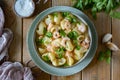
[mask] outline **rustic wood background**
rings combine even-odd
[[[36,67],[32,68],[33,74],[36,79],[37,80],[120,80],[120,52],[112,52],[112,56],[111,54],[112,59],[110,64],[108,64],[104,61],[98,61],[97,59],[99,51],[103,49],[105,47],[101,44],[101,40],[104,34],[108,33],[112,33],[113,35],[112,41],[120,47],[120,20],[114,19],[111,18],[104,13],[101,13],[97,14],[97,20],[94,20],[90,14],[88,13],[90,12],[85,12],[94,23],[96,27],[99,39],[99,43],[97,51],[95,56],[91,63],[83,70],[80,72],[76,74],[69,76],[62,77],[58,76],[48,75],[50,74],[45,73],[38,68]],[[5,16],[5,27],[6,27],[10,28],[13,32],[14,34],[14,38],[11,45],[9,50],[10,60],[13,61],[18,61],[22,63],[26,66],[26,62],[27,63],[31,60],[26,44],[27,46],[26,39],[27,33],[30,26],[30,25],[35,17],[42,11],[52,6],[58,6],[62,5],[71,6],[73,5],[72,0],[47,0],[49,1],[45,4],[43,4],[43,0],[42,0],[40,4],[36,4],[36,8],[35,12],[33,16],[29,18],[21,18],[17,16],[16,15],[14,12],[14,2],[17,0],[0,0],[0,6],[3,8]],[[33,65],[32,60],[29,65],[29,66]],[[35,2],[38,0],[34,0]]]

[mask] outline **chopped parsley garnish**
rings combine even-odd
[[[80,50],[81,46],[80,48],[80,45],[78,45],[78,41],[77,40],[73,40],[73,42],[75,46],[76,49],[79,50]]]
[[[58,17],[58,13],[56,12],[54,12],[53,15],[54,17]]]
[[[46,56],[44,56],[42,57],[44,61],[49,62],[50,62],[50,60],[47,54]]]
[[[71,22],[72,22],[72,18],[69,14],[68,16],[64,17]]]
[[[43,31],[44,35],[45,35],[47,31],[47,29],[45,27]]]
[[[71,12],[63,12],[62,15],[64,17],[68,16],[70,13]]]
[[[72,23],[77,23],[78,22],[76,18],[77,17],[74,17],[70,15],[67,15],[69,16],[64,17]]]
[[[68,67],[69,66],[66,62],[63,66],[64,67]]]
[[[58,53],[58,58],[62,58],[65,51],[65,48],[64,47],[60,47],[60,48],[56,50],[57,55]]]
[[[64,30],[60,29],[62,30],[59,30],[59,32],[61,36],[65,37],[66,33],[65,34]]]
[[[71,39],[76,40],[78,36],[78,33],[76,31],[72,31],[68,33],[68,37]]]
[[[73,42],[76,46],[78,43],[78,41],[77,40],[73,40]]]
[[[81,47],[78,45],[76,47],[77,50],[80,50]]]
[[[51,38],[53,36],[51,32],[47,32],[46,35],[47,37]]]
[[[41,39],[37,39],[36,41],[37,45],[40,45],[44,43],[44,39],[42,37]]]

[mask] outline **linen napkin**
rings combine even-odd
[[[1,37],[2,33],[4,22],[4,15],[2,10],[0,6],[0,35]]]
[[[32,74],[30,68],[26,67],[24,67],[20,64],[22,63],[17,62],[11,63],[13,62],[4,62],[0,67],[0,80],[33,80]]]
[[[3,58],[7,60],[8,58],[8,48],[12,40],[13,36],[13,35],[10,29],[6,28],[4,30],[3,28],[3,33],[1,37],[0,38],[0,62]]]

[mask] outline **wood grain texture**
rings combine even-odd
[[[17,16],[15,14],[13,8],[14,8],[13,4],[14,6],[14,0],[1,0],[0,3],[0,4],[2,7],[4,11],[5,17],[5,27],[10,28],[12,30],[14,37],[12,42],[10,46],[9,53],[9,59],[12,61],[17,61],[21,62],[21,53],[22,49],[21,51],[22,45],[22,38],[21,33],[22,35],[22,23],[21,18],[20,18]]]
[[[51,6],[51,4],[50,0],[45,4],[43,4],[43,0],[38,4],[36,4],[36,7],[34,14],[33,13],[32,17],[26,18],[23,19],[23,49],[22,47],[23,56],[22,54],[23,59],[22,60],[23,64],[27,65],[25,64],[30,60],[31,60],[28,50],[26,41],[27,37],[27,34],[31,24],[34,18],[42,11],[47,8]],[[48,73],[42,72],[39,68],[35,67],[37,68],[33,69],[32,69],[34,77],[35,75],[36,80],[50,80],[50,75],[46,74]],[[34,0],[35,2],[36,3],[36,0]],[[33,63],[32,67],[34,65]],[[29,67],[31,67],[30,65]]]
[[[63,0],[65,1],[61,0],[52,0],[52,6],[72,6],[73,3],[72,0]]]
[[[113,35],[112,42],[114,42],[119,48],[120,46],[120,20],[114,19],[111,20],[111,18],[105,14],[103,13],[99,13],[97,16],[97,20],[93,19],[91,15],[88,13],[90,13],[89,11],[84,13],[87,15],[88,15],[95,25],[97,30],[99,40],[98,43],[99,43],[97,51],[95,56],[91,63],[83,70],[80,72],[76,74],[69,76],[60,77],[62,76],[56,76],[50,75],[42,71],[37,67],[31,68],[34,76],[36,79],[37,80],[120,80],[120,52],[114,52],[112,53],[112,57],[111,64],[108,64],[104,61],[99,61],[97,60],[99,51],[104,50],[105,47],[101,42],[103,35],[107,33],[112,33]],[[32,17],[26,18],[21,18],[15,15],[13,8],[14,2],[15,0],[0,0],[0,5],[2,8],[4,12],[5,16],[5,27],[9,28],[13,31],[14,37],[14,38],[11,44],[9,52],[10,57],[10,61],[19,61],[23,63],[26,67],[26,63],[32,58],[30,58],[28,50],[26,41],[27,35],[27,33],[33,20],[40,12],[49,7],[54,6],[61,6],[59,5],[68,6],[72,6],[73,3],[72,0],[50,0],[45,4],[43,6],[43,0],[38,4],[36,4],[36,8],[35,12]],[[31,62],[30,67],[33,67],[35,64]],[[34,0],[35,2],[38,0]],[[120,12],[120,9],[119,10]]]
[[[81,80],[81,72],[78,73],[71,76],[59,77],[61,76],[51,76],[51,80]],[[63,0],[65,1],[59,0],[52,0],[52,6],[72,6],[73,3],[72,0]]]
[[[116,52],[113,52],[112,55],[112,73],[111,71],[112,79],[110,80],[120,80],[120,51]],[[116,19],[112,19],[112,32],[113,36],[112,41],[114,43],[120,48],[120,20]],[[120,7],[119,10],[120,12]]]
[[[98,48],[95,56],[91,63],[82,71],[82,80],[110,80],[110,65],[105,62],[107,61],[98,61],[98,54],[101,50],[104,51],[105,46],[101,43],[103,36],[107,33],[111,33],[111,18],[105,14],[103,13],[98,13],[97,18],[96,20],[92,18],[92,16],[88,13],[90,12],[86,12],[86,13],[93,22],[95,25],[98,35]]]
[[[78,73],[70,76],[51,76],[51,80],[83,80],[81,79],[81,75],[82,74]]]

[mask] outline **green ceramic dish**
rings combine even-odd
[[[39,68],[47,73],[51,74],[52,75],[62,76],[66,76],[74,74],[82,70],[83,69],[90,63],[94,56],[97,48],[97,42],[98,40],[96,31],[94,26],[90,19],[83,13],[81,11],[71,7],[65,6],[57,6],[49,8],[48,9],[40,13],[35,19],[32,24],[28,33],[27,41],[29,52],[31,57],[34,62]],[[47,15],[54,12],[67,12],[65,11],[70,12],[74,15],[76,16],[81,20],[88,25],[89,34],[91,39],[91,42],[90,47],[84,58],[76,64],[71,67],[62,68],[58,67],[55,67],[48,64],[41,59],[37,52],[35,44],[35,32],[37,25],[40,21],[41,20]]]

